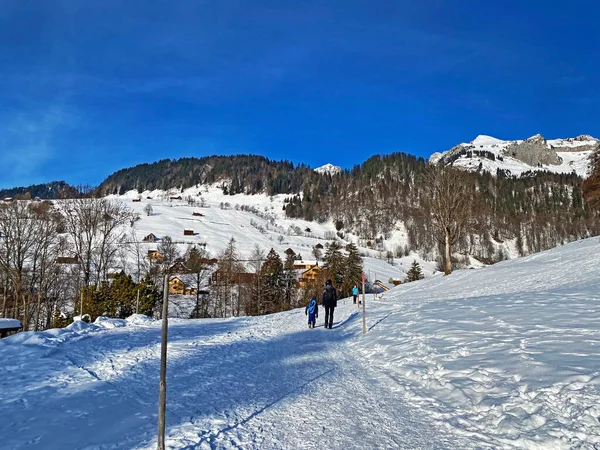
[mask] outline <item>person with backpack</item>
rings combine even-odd
[[[353,290],[352,288],[353,302],[355,304],[357,303],[357,299],[359,292],[357,285],[354,285]]]
[[[332,280],[327,280],[325,284],[325,288],[323,292],[322,300],[322,304],[325,309],[325,328],[331,329],[333,321],[334,310],[337,305],[337,294],[336,289],[332,285]]]
[[[308,304],[305,309],[305,313],[308,317],[308,327],[310,328],[314,328],[316,324],[316,318],[318,318],[318,306],[316,298],[316,296],[313,296]]]

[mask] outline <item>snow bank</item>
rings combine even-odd
[[[126,321],[132,324],[137,325],[149,325],[157,321],[148,316],[140,314],[134,314],[127,318]]]
[[[15,319],[4,318],[0,318],[0,329],[4,329],[19,328],[22,326],[20,321]]]
[[[133,315],[126,319],[115,319],[99,316],[93,324],[88,323],[82,320],[77,320],[64,328],[51,329],[40,332],[22,332],[6,338],[0,341],[5,344],[16,345],[27,345],[52,346],[56,343],[80,337],[89,333],[129,326],[146,326],[156,321],[142,314]],[[12,320],[14,319],[0,319],[1,320]]]
[[[126,327],[129,322],[123,319],[118,319],[108,318],[100,316],[95,320],[94,324],[107,329],[116,328]]]

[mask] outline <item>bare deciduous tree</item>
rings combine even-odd
[[[106,278],[106,274],[111,262],[115,257],[118,246],[122,241],[124,236],[120,228],[130,222],[132,215],[131,210],[121,203],[101,198],[76,198],[62,200],[60,204],[62,211],[64,227],[66,231],[70,236],[76,254],[80,261],[83,286],[88,287],[92,284],[96,284]]]
[[[457,242],[465,231],[472,217],[472,207],[475,202],[475,190],[470,187],[464,172],[436,165],[429,165],[421,179],[423,194],[421,200],[421,211],[425,219],[437,233],[438,240],[444,244],[444,272],[447,276],[452,270],[451,254],[453,245]]]
[[[188,249],[185,258],[185,264],[188,271],[194,275],[194,282],[196,290],[196,303],[193,315],[196,318],[209,317],[208,304],[206,296],[202,291],[204,286],[207,284],[207,279],[210,273],[211,264],[209,260],[208,252],[203,248],[193,246]],[[200,299],[202,297],[204,301],[201,304]]]

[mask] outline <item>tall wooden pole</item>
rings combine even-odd
[[[23,331],[28,331],[29,329],[29,306],[28,299],[31,295],[24,293],[22,294],[23,306],[23,322],[22,320],[23,327]]]
[[[135,311],[137,315],[139,312],[139,307],[140,291],[138,287],[137,294],[136,307],[136,311]]]
[[[5,284],[3,294],[3,304],[2,313],[2,317],[6,317],[6,313],[7,309],[6,310],[7,302],[7,288]]]
[[[160,376],[159,395],[158,426],[158,450],[165,450],[165,429],[166,407],[166,380],[167,358],[168,317],[168,283],[169,277],[167,274],[164,279],[163,292],[162,325],[161,356]]]
[[[41,304],[41,285],[40,283],[40,287],[38,290],[37,302],[37,306],[35,316],[34,332],[39,330],[39,319]]]
[[[362,274],[362,292],[363,296],[362,307],[362,320],[363,334],[366,334],[367,331],[366,326],[366,309],[365,302],[366,304],[365,284],[365,280],[364,271]]]
[[[83,298],[84,296],[83,289],[80,294],[80,317],[82,321],[83,319]]]

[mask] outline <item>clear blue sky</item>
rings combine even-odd
[[[600,136],[598,116],[600,61],[598,57],[600,4],[590,0],[553,1],[333,0],[100,0],[0,0],[0,188],[63,179],[72,184],[97,184],[117,169],[160,159],[217,154],[251,153],[318,166],[329,162],[349,169],[374,154],[402,151],[425,157],[486,133],[504,139],[525,138],[539,132],[548,138],[589,134]]]

